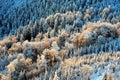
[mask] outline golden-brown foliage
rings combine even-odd
[[[79,47],[83,46],[87,46],[91,44],[98,43],[98,44],[101,43],[106,43],[107,39],[111,38],[114,39],[118,37],[118,33],[117,30],[114,25],[113,25],[109,23],[103,23],[99,22],[97,23],[89,23],[84,26],[80,35],[77,35],[75,36],[73,41],[75,42],[73,42],[76,46],[76,43]],[[106,39],[105,41],[103,40]]]
[[[45,19],[41,19],[42,23],[38,21],[37,23],[37,20],[33,26],[31,23],[26,27],[22,28],[18,31],[17,38],[17,40],[15,36],[11,36],[7,37],[1,41],[0,42],[0,67],[3,63],[1,62],[9,62],[7,63],[6,63],[3,69],[5,69],[5,66],[7,71],[5,77],[7,77],[14,80],[18,79],[21,80],[34,79],[38,77],[43,78],[47,80],[50,76],[51,78],[52,79],[72,79],[70,80],[78,79],[89,80],[95,74],[97,74],[101,76],[104,74],[100,72],[102,71],[101,70],[111,71],[112,74],[107,74],[107,79],[105,74],[105,76],[103,76],[105,79],[111,80],[113,78],[111,77],[118,69],[119,71],[119,60],[120,55],[119,48],[119,44],[120,28],[119,30],[120,25],[119,23],[115,24],[107,23],[108,22],[87,23],[82,27],[84,28],[79,28],[81,25],[80,20],[83,19],[88,20],[93,16],[92,12],[93,8],[86,10],[84,17],[81,12],[69,12],[62,14],[58,13],[54,15],[51,15]],[[107,14],[109,12],[106,8],[105,10],[104,8],[103,13]],[[110,53],[109,51],[114,49],[112,48],[115,48],[114,53]],[[95,51],[96,51],[96,54],[90,54]],[[5,73],[1,73],[0,76],[1,79],[1,75]],[[107,53],[106,49],[109,49]],[[99,53],[103,51],[104,53]],[[93,46],[97,46],[98,47],[93,47]],[[42,29],[47,28],[44,30]],[[113,45],[110,44],[113,43]],[[101,48],[96,48],[99,47]],[[87,54],[89,55],[84,55]]]

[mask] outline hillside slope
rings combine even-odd
[[[118,0],[111,0],[107,1],[103,0],[74,0],[76,1],[70,0],[60,0],[62,1],[54,0],[1,0],[0,3],[0,36],[3,37],[6,35],[10,34],[14,34],[17,29],[21,26],[24,26],[28,24],[30,20],[34,23],[36,19],[45,18],[50,15],[57,13],[66,13],[67,11],[71,11],[71,12],[75,11],[79,11],[83,13],[84,14],[88,9],[92,9],[88,13],[91,11],[94,13],[90,14],[93,16],[86,15],[87,18],[88,16],[88,21],[92,22],[96,21],[100,21],[98,20],[102,19],[102,21],[106,21],[110,22],[115,23],[120,21],[119,15],[120,9],[119,10],[120,5],[120,1]],[[104,8],[106,12],[106,8],[110,8],[110,11],[105,14],[101,13],[100,15],[100,13]],[[117,21],[116,19],[117,17]],[[85,24],[85,21],[84,22]]]
[[[120,0],[75,0],[76,1],[70,0],[23,0],[0,0],[0,58],[0,80],[120,80],[120,13],[119,15],[120,9]]]
[[[98,22],[91,23],[89,22],[82,26],[80,21],[81,19],[80,12],[68,12],[64,14],[56,13],[55,15],[51,15],[46,18],[42,18],[40,21],[36,21],[34,24],[30,21],[28,25],[20,28],[18,30],[16,35],[11,35],[7,37],[0,41],[0,63],[1,69],[0,67],[1,72],[0,77],[1,75],[1,79],[6,80],[6,79],[11,80],[17,80],[15,79],[24,80],[29,79],[38,80],[44,80],[42,79],[49,80],[47,79],[54,80],[69,80],[67,79],[76,80],[94,80],[99,79],[97,80],[106,79],[106,80],[113,79],[118,80],[120,77],[119,73],[120,71],[119,64],[120,58],[120,23],[110,24],[112,23],[98,21]]]

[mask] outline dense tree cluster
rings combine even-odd
[[[39,79],[43,80],[44,79],[46,80],[51,79],[55,80],[59,79],[64,80],[77,78],[78,79],[95,79],[94,75],[98,74],[103,77],[103,79],[107,77],[107,78],[112,77],[110,78],[116,79],[116,76],[118,67],[112,65],[119,61],[120,53],[119,55],[120,47],[120,40],[119,27],[120,27],[119,23],[114,24],[106,22],[99,21],[97,22],[89,22],[83,25],[82,27],[81,16],[81,12],[68,12],[64,14],[56,13],[55,15],[51,15],[46,18],[42,18],[39,20],[35,20],[37,21],[33,24],[30,20],[29,24],[23,27],[19,28],[16,34],[17,35],[11,35],[7,37],[0,41],[0,70],[2,71],[1,75],[1,79],[5,80],[6,79],[14,80],[19,79],[19,80],[34,79]],[[101,72],[102,70],[108,73],[103,73]],[[71,59],[72,60],[77,62],[72,63]],[[110,74],[108,70],[111,69],[111,73]],[[105,64],[101,64],[104,60]],[[96,61],[101,63],[96,64]],[[66,67],[69,67],[69,72]],[[109,63],[113,64],[111,65],[107,64]],[[118,62],[116,66],[119,66]],[[111,59],[112,61],[114,63],[111,63]],[[106,67],[109,68],[109,69],[106,69]],[[81,69],[82,71],[79,70]]]
[[[66,13],[68,11],[74,12],[75,11],[79,11],[84,15],[80,15],[83,19],[82,18],[82,23],[87,23],[85,22],[91,21],[92,22],[102,20],[100,21],[105,21],[113,23],[116,23],[120,21],[119,11],[120,12],[119,8],[120,6],[118,3],[120,2],[119,0],[111,0],[107,2],[104,0],[74,0],[76,1],[70,0],[60,0],[62,1],[54,0],[35,0],[37,1],[31,0],[2,0],[0,3],[1,7],[0,8],[0,37],[2,37],[6,36],[10,34],[14,34],[17,29],[21,26],[24,26],[28,24],[30,20],[34,23],[37,20],[35,19],[45,18],[50,15],[57,13]]]
[[[102,80],[120,80],[120,21],[119,8],[120,4],[118,4],[120,1],[118,0],[110,0],[107,2],[104,0],[46,0],[18,0],[20,1],[14,0],[0,0],[0,37],[6,36],[0,42],[0,80],[97,80],[95,79]],[[10,2],[5,4],[1,2]],[[8,5],[8,7],[4,6]]]

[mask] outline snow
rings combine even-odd
[[[5,70],[1,71],[3,74],[6,74],[7,72],[6,68]]]
[[[93,73],[90,77],[91,80],[101,80],[102,76],[104,75],[105,71],[104,69],[101,69],[98,74],[98,71],[97,73]]]

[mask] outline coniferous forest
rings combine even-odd
[[[0,0],[0,80],[120,80],[120,0]]]

